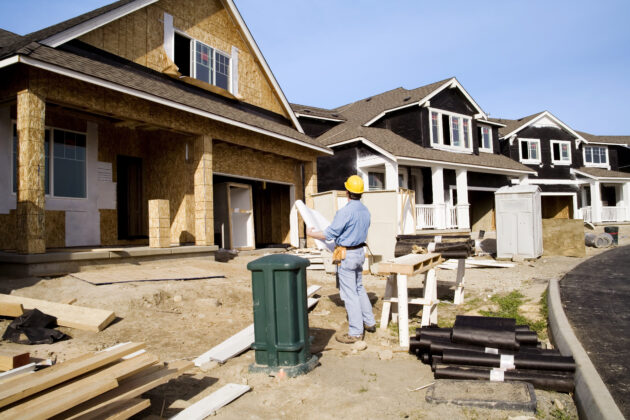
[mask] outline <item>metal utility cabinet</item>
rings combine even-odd
[[[519,185],[510,187],[503,187],[495,192],[497,244],[497,258],[510,258],[517,256],[524,258],[538,258],[543,254],[541,193],[539,187],[534,185]]]

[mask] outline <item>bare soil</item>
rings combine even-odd
[[[308,374],[296,378],[282,379],[248,371],[254,355],[251,350],[220,365],[195,368],[179,378],[150,392],[152,406],[137,418],[160,416],[166,418],[230,382],[249,384],[253,390],[217,412],[216,417],[260,419],[274,418],[301,419],[366,418],[455,419],[502,419],[528,415],[524,413],[431,404],[425,401],[426,389],[416,391],[412,389],[434,382],[431,369],[400,348],[395,327],[366,336],[367,349],[360,351],[334,341],[334,334],[347,330],[346,314],[332,275],[319,271],[308,271],[308,285],[321,284],[320,301],[308,317],[313,338],[312,351],[319,356],[320,365]],[[0,292],[60,302],[76,298],[76,305],[114,310],[119,319],[98,334],[60,327],[71,339],[53,344],[28,346],[1,342],[0,349],[29,350],[32,357],[62,361],[89,351],[99,350],[126,341],[144,342],[148,351],[158,355],[164,361],[183,359],[192,360],[253,322],[250,272],[245,265],[263,254],[253,255],[242,255],[228,263],[219,263],[207,258],[196,258],[140,263],[144,266],[177,268],[184,277],[189,267],[206,269],[209,274],[226,276],[218,279],[132,283],[95,286],[69,275],[53,278],[0,278]],[[465,305],[440,304],[438,312],[439,319],[446,320],[459,313],[476,314],[480,309],[492,308],[491,297],[519,290],[527,299],[520,313],[534,321],[540,318],[540,299],[550,278],[560,277],[585,259],[568,257],[544,257],[534,261],[517,262],[514,268],[473,268],[466,271]],[[537,390],[538,418],[578,418],[571,395]],[[375,317],[380,320],[381,302],[385,285],[385,277],[365,275],[364,282],[374,306]],[[440,298],[452,302],[454,271],[439,270]],[[420,307],[410,307],[411,325],[419,327]],[[422,278],[410,279],[411,294],[421,294]],[[629,244],[630,225],[620,228],[620,244]],[[384,350],[392,351],[393,359],[380,360]],[[587,258],[603,251],[587,247]],[[0,320],[0,331],[4,330],[11,320]]]

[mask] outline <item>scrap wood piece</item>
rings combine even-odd
[[[0,371],[7,371],[26,365],[30,363],[30,356],[28,352],[18,351],[0,351]]]
[[[123,356],[135,352],[145,345],[141,343],[129,343],[110,351],[104,351],[96,353],[88,353],[73,359],[55,365],[51,367],[31,374],[25,377],[18,376],[0,383],[0,407],[4,407],[12,403],[91,371],[95,370],[119,359]]]
[[[469,258],[465,260],[466,268],[512,268],[516,265],[512,263],[505,263],[492,260],[479,260]],[[439,268],[450,270],[456,269],[458,260],[450,259],[439,265]]]
[[[0,316],[12,317],[16,318],[24,314],[24,309],[21,303],[8,302],[4,302],[0,301]]]
[[[4,381],[19,375],[23,375],[35,371],[37,364],[35,363],[31,363],[2,373],[0,373],[0,383]]]
[[[131,267],[81,272],[71,274],[70,276],[96,286],[124,283],[141,282],[168,281],[180,281],[197,280],[217,278],[225,278],[225,275],[218,275],[211,273],[206,269],[196,267],[186,266],[184,275],[182,269],[177,267],[166,267],[152,268],[140,266],[138,267]]]
[[[7,303],[20,304],[27,310],[36,308],[46,314],[56,317],[58,325],[88,331],[99,332],[112,322],[115,318],[115,313],[111,311],[53,302],[43,300],[4,294],[0,294],[0,304]]]
[[[151,405],[150,399],[133,398],[112,402],[90,413],[85,417],[94,420],[125,420],[146,409]]]
[[[436,253],[430,253],[426,254],[410,254],[392,259],[394,260],[380,262],[378,265],[378,270],[379,274],[387,274],[394,273],[406,275],[412,275],[421,273],[427,271],[439,264],[443,261],[441,255]]]
[[[216,361],[220,363],[224,363],[229,359],[249,349],[251,345],[255,340],[254,325],[253,323],[247,327],[219,344],[200,356],[193,360],[195,366],[199,367],[211,361]],[[322,286],[314,285],[307,288],[307,306],[310,310],[319,300],[310,297],[318,291]]]
[[[190,406],[173,417],[171,417],[171,420],[202,420],[209,416],[224,406],[230,403],[251,389],[248,385],[230,383],[223,386],[223,387]]]
[[[179,376],[184,372],[193,366],[192,362],[186,361],[178,361],[167,364],[169,366],[153,366],[137,375],[131,377],[120,381],[118,387],[99,396],[76,406],[60,414],[58,417],[65,419],[91,419],[93,414],[106,406],[118,401],[134,398]]]

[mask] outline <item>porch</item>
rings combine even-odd
[[[578,211],[577,217],[582,219],[586,222],[594,224],[630,222],[630,182],[615,181],[607,180],[604,182],[597,180],[590,180],[588,184],[584,184],[580,189],[582,206]]]

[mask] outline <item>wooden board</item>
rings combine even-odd
[[[251,389],[248,385],[229,383],[218,390],[198,401],[170,419],[173,420],[202,420],[209,416],[221,408],[247,392]]]
[[[149,407],[151,404],[150,399],[132,398],[130,399],[120,400],[106,405],[99,409],[95,410],[87,415],[79,418],[79,419],[104,420],[122,420],[127,419]]]
[[[28,352],[16,351],[12,352],[6,351],[0,351],[0,371],[7,371],[26,365],[30,363],[30,356]]]
[[[60,414],[58,418],[71,419],[84,419],[92,418],[93,413],[115,402],[128,399],[135,398],[148,391],[167,382],[181,374],[193,366],[192,362],[184,361],[177,361],[169,364],[167,367],[161,366],[153,366],[140,374],[121,381],[118,387],[70,409]]]
[[[193,360],[195,366],[199,367],[210,361],[216,361],[220,363],[224,363],[229,359],[249,349],[255,339],[254,328],[254,324],[252,324],[224,341],[200,356]],[[315,305],[318,300],[310,297],[322,287],[314,284],[307,289],[307,297],[308,295],[307,305],[309,309]]]
[[[175,267],[163,267],[155,268],[140,266],[135,267],[113,268],[75,273],[71,274],[71,276],[94,285],[102,285],[135,282],[166,281],[175,281],[196,280],[216,278],[224,278],[225,276],[210,272],[206,269],[191,266],[187,266],[185,270]]]
[[[21,304],[25,310],[36,308],[42,312],[57,318],[58,325],[88,331],[97,332],[102,330],[115,319],[115,313],[112,311],[65,304],[11,295],[0,294],[0,305],[5,303],[12,304]]]
[[[142,343],[129,343],[110,351],[103,351],[96,353],[89,353],[31,374],[25,377],[16,377],[0,383],[0,407],[4,407],[12,403],[81,375],[99,368],[119,359],[124,356],[138,350],[144,346]]]
[[[406,275],[411,275],[423,273],[434,267],[442,262],[441,254],[433,253],[427,254],[410,254],[399,257],[392,260],[380,262],[378,265],[378,274],[389,274],[394,273]]]
[[[29,364],[1,373],[0,374],[0,382],[5,381],[13,377],[26,374],[34,371],[36,367],[36,363],[29,363]]]
[[[22,304],[18,303],[6,302],[0,302],[0,316],[13,317],[18,317],[23,315],[23,308]]]
[[[586,255],[583,220],[579,219],[542,219],[543,248],[543,256],[557,256],[582,257]]]

